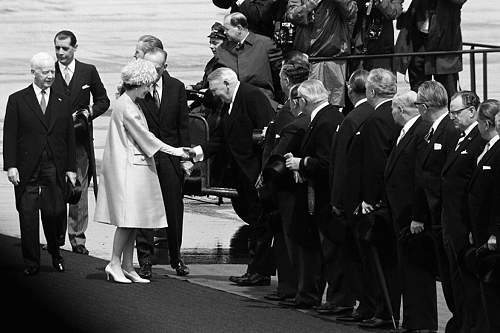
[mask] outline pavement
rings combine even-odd
[[[239,287],[226,280],[231,275],[240,275],[245,271],[246,265],[237,262],[245,258],[233,258],[230,254],[232,241],[244,225],[237,217],[227,201],[218,207],[215,203],[217,198],[194,198],[186,197],[185,202],[185,219],[184,240],[182,252],[191,271],[188,277],[177,277],[165,260],[165,255],[160,248],[155,252],[157,264],[153,266],[153,281],[159,282],[140,287],[150,293],[163,292],[164,287],[168,290],[176,290],[180,287],[171,283],[163,283],[165,279],[187,281],[188,285],[182,284],[183,288],[188,288],[191,295],[195,290],[209,289],[216,292],[207,293],[217,303],[218,293],[230,294],[235,298],[228,301],[234,314],[225,319],[233,324],[241,314],[248,312],[249,302],[257,302],[251,306],[262,307],[274,312],[279,323],[291,313],[306,315],[315,331],[344,332],[366,332],[357,328],[336,323],[332,317],[316,315],[312,310],[302,310],[282,309],[274,302],[265,300],[263,296],[275,290],[277,283],[276,277],[272,277],[271,286],[259,287]],[[104,281],[105,277],[103,269],[111,254],[112,239],[115,227],[90,221],[87,233],[87,247],[90,252],[90,258],[70,252],[69,240],[65,244],[63,255],[66,259],[68,272],[56,276],[65,280],[56,286],[65,295],[75,276],[85,276],[90,273],[79,262],[85,262],[92,258],[100,260],[99,264],[90,267],[92,280]],[[0,234],[19,239],[19,229],[17,212],[14,205],[14,195],[12,187],[5,177],[0,177]],[[441,288],[438,282],[438,291],[439,331],[443,333],[445,323],[450,316],[443,299]],[[256,326],[246,327],[243,331],[273,331],[304,332],[298,327]],[[220,330],[212,326],[201,327],[199,321],[191,326],[187,322],[172,331],[194,332],[199,331],[212,332]],[[22,264],[6,266],[0,262],[0,272],[17,273],[15,281],[26,278],[21,275]],[[128,306],[121,304],[120,312],[128,313],[132,316],[147,310],[135,305]],[[14,251],[2,252],[4,254],[15,258],[4,258],[3,261],[10,259],[22,263],[21,251],[18,244]],[[131,327],[122,327],[119,321],[110,326],[106,324],[107,330],[115,331],[119,325],[123,331],[132,331]],[[94,206],[93,192],[89,190],[89,216],[93,216]],[[149,319],[158,325],[163,322],[161,317],[156,318],[148,313]],[[92,320],[93,313],[77,313],[85,319]],[[43,286],[31,285],[34,291],[41,292],[47,288]],[[169,311],[184,313],[184,307],[173,307]],[[39,275],[43,276],[46,271],[52,271],[48,263],[49,268],[43,269]],[[40,242],[45,242],[42,230],[40,230]],[[106,316],[110,316],[109,309],[104,309]],[[65,274],[75,270],[78,274]],[[166,304],[170,304],[170,300],[162,300]],[[89,331],[101,331],[97,328]],[[210,306],[218,304],[209,302]],[[85,295],[86,299],[93,295]],[[157,304],[163,304],[159,299]]]

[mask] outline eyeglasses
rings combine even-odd
[[[470,106],[466,107],[456,110],[452,111],[451,110],[449,111],[450,115],[456,116],[463,111],[470,108]]]
[[[426,108],[430,107],[425,103],[423,102],[415,102],[414,105],[418,108],[420,106],[424,106]]]

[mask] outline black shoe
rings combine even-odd
[[[62,258],[58,259],[54,259],[52,260],[52,264],[55,270],[59,272],[64,272],[65,270],[64,266],[64,262]]]
[[[278,302],[278,305],[290,308],[301,309],[309,309],[313,308],[314,305],[310,304],[297,302],[294,300],[286,300]]]
[[[328,315],[337,315],[342,314],[353,311],[353,307],[343,306],[339,306],[332,304],[327,303],[315,308],[314,310],[319,314]]]
[[[270,276],[265,276],[258,273],[254,273],[245,279],[241,279],[235,283],[239,286],[269,286],[271,281],[271,280]]]
[[[277,292],[275,292],[262,296],[266,299],[272,301],[288,301],[293,300],[294,296],[288,296],[282,295]]]
[[[23,272],[25,276],[31,276],[36,275],[39,271],[39,267],[26,267]]]
[[[246,272],[248,273],[246,273],[241,276],[231,276],[229,277],[229,281],[234,282],[232,283],[237,283],[238,281],[247,279],[250,275],[250,273]]]
[[[360,315],[358,312],[353,312],[353,313],[346,315],[336,317],[335,320],[340,322],[347,323],[360,323],[364,320],[369,319],[365,317]]]
[[[188,267],[184,264],[182,260],[177,263],[176,267],[174,267],[178,276],[187,276],[190,272]]]
[[[366,328],[395,328],[391,319],[385,320],[380,318],[372,317],[374,318],[367,319],[358,324],[359,327]],[[398,324],[396,321],[396,328]]]
[[[144,279],[151,279],[152,277],[152,264],[148,262],[141,265],[139,270],[138,273],[139,276]]]
[[[75,253],[86,255],[90,254],[89,253],[89,252],[84,245],[78,245],[73,247],[72,246],[72,251]]]

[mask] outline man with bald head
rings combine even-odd
[[[19,213],[22,251],[25,264],[24,274],[30,276],[38,273],[40,265],[39,220],[39,209],[41,212],[42,222],[49,253],[52,257],[52,263],[56,271],[64,272],[63,258],[60,253],[57,238],[58,226],[65,220],[66,206],[62,190],[67,177],[74,185],[76,181],[75,141],[72,117],[67,111],[69,107],[69,99],[51,89],[55,76],[55,60],[48,53],[37,53],[31,60],[31,72],[34,82],[27,87],[9,96],[5,115],[3,145],[4,169],[8,174],[8,179],[14,186],[16,201],[16,207]]]
[[[399,253],[401,278],[400,277],[403,300],[403,320],[402,327],[408,330],[426,330],[433,331],[437,330],[437,314],[435,278],[433,273],[421,265],[409,256],[409,249],[408,240],[413,206],[413,196],[415,185],[415,167],[417,154],[425,145],[424,137],[428,131],[430,124],[422,119],[416,106],[417,94],[412,91],[397,95],[392,101],[392,114],[395,122],[402,127],[397,139],[396,145],[389,156],[385,169],[384,176],[386,198],[392,219],[397,242],[397,249]],[[419,255],[429,262],[432,258],[426,258],[424,254],[433,253],[432,247],[425,248],[429,244],[419,243]]]

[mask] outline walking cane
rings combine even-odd
[[[89,170],[91,174],[91,178],[93,181],[93,186],[95,199],[97,200],[98,189],[97,176],[96,168],[95,155],[94,148],[93,127],[93,121],[90,115],[89,114],[88,123],[88,132],[89,154]]]
[[[371,244],[370,246],[374,258],[375,264],[384,295],[384,297],[387,303],[394,329],[397,329],[397,326],[395,320],[392,306],[384,273],[382,269],[378,252],[375,246]]]

